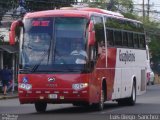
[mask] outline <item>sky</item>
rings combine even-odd
[[[160,0],[149,0],[150,1],[151,9],[160,11]],[[134,3],[137,4],[142,4],[142,1],[144,0],[133,0]],[[145,0],[143,1],[147,4],[148,4],[148,0]],[[84,1],[82,0],[78,0],[78,2]],[[105,1],[109,1],[111,0],[107,0]],[[139,6],[140,6],[141,5],[139,5]]]
[[[149,0],[150,2],[151,7],[150,5],[151,9],[160,11],[160,0]],[[134,0],[132,1],[136,4],[142,4],[143,0]],[[145,4],[148,4],[148,0],[144,0]]]
[[[150,2],[150,17],[154,20],[160,21],[160,0],[149,0]],[[143,0],[133,0],[134,4],[138,4],[140,5],[136,5],[135,8],[135,9],[143,11],[142,10],[142,6]],[[148,4],[148,0],[144,0],[145,4]],[[145,10],[147,10],[147,6],[145,6]]]

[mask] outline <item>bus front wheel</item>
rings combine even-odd
[[[47,107],[47,103],[38,102],[36,103],[35,104],[35,108],[37,112],[45,112]]]

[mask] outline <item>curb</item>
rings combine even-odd
[[[5,99],[9,99],[18,98],[18,93],[17,92],[15,93],[10,93],[7,95],[0,94],[0,100]]]
[[[15,96],[0,96],[0,100],[5,99],[10,99],[17,98],[19,96],[17,95]]]

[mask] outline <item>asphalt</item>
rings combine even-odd
[[[7,95],[3,95],[3,93],[0,93],[0,100],[4,99],[8,99],[17,98],[18,96],[18,95],[17,91],[13,92],[9,92]]]

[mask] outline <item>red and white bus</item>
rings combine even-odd
[[[10,44],[15,45],[15,35],[17,27],[21,27],[19,44],[20,44],[19,59],[18,90],[20,104],[27,104],[31,103],[35,104],[36,112],[45,112],[48,103],[71,103],[74,105],[91,105],[98,110],[103,110],[104,102],[112,100],[116,101],[120,104],[134,105],[136,101],[136,95],[140,95],[146,91],[146,46],[144,29],[142,23],[138,21],[125,18],[123,15],[109,11],[96,8],[82,8],[78,9],[65,9],[44,11],[28,13],[24,16],[23,20],[18,20],[12,23],[10,34]],[[75,46],[80,43],[84,53],[85,52],[85,56],[81,54],[70,54],[75,48]]]

